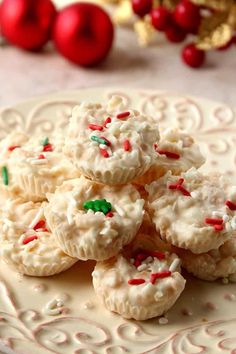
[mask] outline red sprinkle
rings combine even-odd
[[[119,119],[123,119],[128,117],[129,115],[130,117],[130,112],[126,111],[128,112],[124,112],[117,114],[116,118],[117,117]]]
[[[176,153],[168,151],[162,150],[156,150],[160,155],[164,155],[168,158],[175,159],[179,159],[180,157],[180,155]]]
[[[52,143],[51,145],[50,143],[43,146],[43,151],[45,152],[49,152],[53,151]]]
[[[125,140],[123,144],[124,150],[126,151],[130,151],[131,149],[131,145],[129,140]]]
[[[170,271],[161,271],[163,272],[153,273],[151,274],[150,278],[150,282],[153,284],[155,284],[156,279],[159,279],[168,277],[172,274],[171,273]]]
[[[44,229],[45,227],[45,221],[44,220],[40,220],[34,227],[33,229],[36,231],[38,229]]]
[[[42,154],[41,153],[38,157],[38,159],[45,159],[45,156]]]
[[[206,224],[215,225],[213,226],[218,225],[222,225],[223,223],[223,219],[213,218],[206,218],[205,221]]]
[[[165,254],[162,252],[152,251],[148,251],[148,255],[156,258],[161,259],[159,260],[165,259]]]
[[[12,146],[8,147],[8,151],[12,151],[16,149],[16,148],[20,148],[22,146],[18,145],[14,145],[16,146]]]
[[[101,139],[105,140],[107,144],[107,146],[111,146],[112,145],[110,141],[106,138],[102,136]]]
[[[111,212],[106,213],[106,217],[111,217],[109,218],[113,217],[114,214],[110,211]]]
[[[23,244],[25,245],[39,238],[37,237],[39,236],[34,235],[32,236],[30,236],[26,238],[23,240]]]
[[[104,149],[100,148],[100,152],[101,154],[104,158],[108,158],[109,156],[109,154],[106,149]]]
[[[103,126],[94,124],[89,124],[89,129],[94,130],[94,131],[97,130],[102,131],[103,130]]]
[[[214,227],[215,231],[222,231],[224,229],[224,225],[223,224],[219,225],[220,224],[215,224]]]
[[[191,196],[190,192],[185,189],[182,185],[178,185],[177,188],[177,190],[180,190],[183,195],[187,196]]]
[[[183,195],[187,196],[191,196],[190,192],[185,189],[182,185],[184,181],[183,177],[182,179],[181,177],[177,182],[176,184],[171,184],[167,187],[170,189],[175,190],[179,190]]]
[[[233,201],[227,200],[225,203],[226,206],[231,210],[235,211],[236,209],[236,203],[231,202]]]
[[[141,278],[137,279],[132,279],[128,280],[128,284],[131,285],[139,285],[145,283],[145,280]]]
[[[111,123],[112,119],[111,121],[111,117],[107,117],[109,118],[105,118],[107,119],[105,120],[103,125],[104,125],[105,128],[107,125],[107,124]]]

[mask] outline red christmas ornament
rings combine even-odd
[[[184,29],[190,31],[195,32],[198,28],[200,24],[201,19],[200,12],[200,8],[192,3],[188,0],[182,0],[176,7],[174,12],[174,16],[176,23]]]
[[[166,29],[165,34],[167,38],[170,42],[178,43],[183,41],[186,37],[187,34],[185,30],[173,22],[172,22],[171,26]]]
[[[195,44],[191,43],[184,47],[183,51],[182,52],[182,58],[185,63],[189,66],[195,68],[202,66],[205,60],[205,53],[204,51],[197,48],[196,48]]]
[[[1,29],[3,36],[12,44],[27,50],[38,50],[42,48],[50,38],[53,22],[56,14],[56,10],[51,0],[3,0],[1,7],[0,17]]]
[[[146,15],[151,11],[152,7],[152,0],[132,0],[132,7],[135,14],[141,17],[142,17]]]
[[[112,45],[114,31],[112,22],[106,12],[100,7],[91,3],[76,3],[78,4],[73,4],[66,7],[59,13],[55,21],[53,33],[53,39],[56,47],[62,55],[74,63],[84,66],[92,66],[99,63],[107,56]]]
[[[153,27],[159,31],[166,31],[169,26],[170,28],[171,22],[171,15],[167,8],[163,6],[158,6],[160,7],[154,8],[151,12],[151,18]]]

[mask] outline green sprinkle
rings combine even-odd
[[[111,203],[107,202],[106,199],[103,199],[99,200],[93,200],[84,202],[83,207],[87,210],[91,209],[92,210],[95,212],[99,212],[99,211],[104,213],[105,214],[106,214],[112,210],[112,207]]]
[[[91,136],[91,140],[98,142],[100,144],[108,145],[108,142],[105,140],[96,136]]]
[[[7,167],[5,166],[3,166],[2,169],[2,177],[4,185],[8,185],[9,184],[8,171]]]
[[[42,145],[45,146],[49,144],[49,138],[47,137],[42,141]]]

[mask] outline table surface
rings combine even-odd
[[[213,51],[208,54],[208,60],[206,66],[199,70],[190,69],[182,63],[179,53],[182,45],[175,45],[167,43],[160,35],[156,44],[146,48],[139,48],[136,36],[132,29],[118,28],[112,52],[104,63],[98,67],[90,69],[80,68],[68,62],[51,48],[47,48],[43,53],[36,54],[25,52],[11,46],[0,47],[0,79],[1,83],[0,98],[0,106],[5,106],[13,104],[23,99],[56,91],[68,90],[89,87],[122,87],[156,89],[190,94],[221,101],[236,107],[236,86],[235,81],[236,59],[236,45],[228,51]],[[61,4],[69,0],[57,0]]]

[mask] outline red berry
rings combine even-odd
[[[185,30],[178,26],[177,24],[173,23],[172,23],[170,27],[165,31],[165,34],[167,38],[170,42],[178,43],[183,41],[185,39],[186,35],[187,34]]]
[[[201,19],[200,12],[200,8],[189,1],[187,0],[182,0],[176,7],[174,13],[174,18],[177,24],[186,30],[192,31],[196,31],[198,28],[200,24]]]
[[[141,17],[145,16],[146,15],[151,11],[152,7],[152,0],[132,0],[132,6],[134,13]]]
[[[197,68],[203,65],[205,58],[205,53],[204,51],[197,48],[196,48],[195,44],[191,43],[184,47],[182,53],[182,58],[185,63],[189,66],[195,68]]]
[[[171,15],[167,8],[163,6],[159,6],[151,11],[151,19],[153,27],[159,31],[165,31],[171,24]]]

